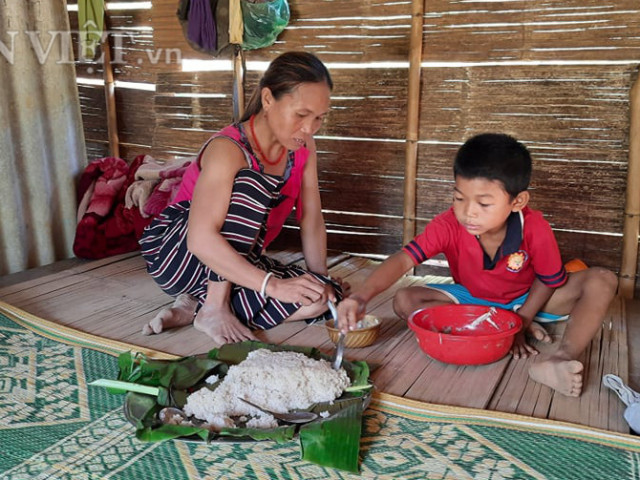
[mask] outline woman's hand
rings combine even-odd
[[[326,303],[326,299],[329,298],[329,293],[326,289],[326,285],[310,274],[305,274],[301,276],[283,279],[272,277],[268,281],[266,289],[267,295],[285,303],[299,303],[306,306],[322,301]]]

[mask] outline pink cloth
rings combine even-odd
[[[265,249],[279,234],[287,218],[292,211],[294,206],[296,207],[296,219],[300,221],[302,211],[301,188],[304,168],[310,152],[306,147],[302,147],[294,152],[294,164],[289,176],[281,190],[280,195],[284,198],[277,206],[271,209],[267,222],[267,229],[264,246]],[[237,126],[230,125],[211,137],[203,146],[195,161],[186,169],[182,178],[181,186],[172,203],[177,203],[184,200],[191,200],[196,182],[200,172],[200,159],[203,152],[210,141],[220,136],[228,137],[236,141],[239,145],[243,145],[241,134]],[[251,155],[251,168],[260,172],[260,166],[255,156]]]
[[[125,197],[125,204],[127,208],[137,207],[143,217],[147,218],[157,215],[168,205],[174,202],[174,198],[180,187],[183,175],[188,166],[192,163],[193,159],[171,160],[161,162],[146,154],[142,163],[135,173],[135,180],[127,189]]]
[[[82,175],[79,188],[82,190],[83,205],[86,205],[86,209],[82,212],[78,211],[78,222],[84,214],[93,213],[99,216],[106,216],[110,210],[118,193],[126,181],[129,168],[126,162],[119,158],[111,157],[107,157],[95,161],[89,164]],[[88,194],[88,199],[83,198]]]
[[[113,255],[139,250],[138,240],[144,228],[152,220],[143,218],[137,209],[126,208],[124,202],[126,189],[134,180],[135,171],[142,162],[144,156],[140,155],[129,166],[122,158],[108,157],[95,160],[87,166],[81,177],[78,188],[78,196],[81,200],[78,209],[78,220],[73,247],[74,254],[79,258],[98,259]]]

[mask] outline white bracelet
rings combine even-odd
[[[260,293],[263,297],[267,298],[268,297],[266,293],[266,288],[269,280],[273,274],[274,273],[270,272],[265,275],[265,276],[262,282]]]

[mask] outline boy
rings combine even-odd
[[[577,359],[600,329],[609,304],[617,291],[617,277],[610,271],[600,268],[590,268],[569,274],[565,270],[553,232],[541,213],[527,207],[529,196],[528,188],[531,174],[531,156],[524,146],[508,135],[487,133],[468,139],[457,153],[454,164],[455,182],[452,207],[432,220],[425,229],[400,251],[387,258],[366,280],[364,284],[338,305],[339,325],[344,331],[355,328],[356,321],[364,315],[367,302],[389,287],[411,268],[441,252],[446,256],[454,282],[453,286],[440,284],[403,288],[396,293],[393,304],[396,314],[405,320],[418,309],[449,303],[481,304],[516,310],[523,320],[523,330],[517,335],[511,352],[516,359],[538,354],[537,350],[526,341],[525,333],[548,344],[552,340],[543,327],[532,320],[555,321],[571,316],[563,337],[553,352],[540,358],[528,371],[531,378],[569,396],[579,396],[582,388],[582,364]]]

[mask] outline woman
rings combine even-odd
[[[286,321],[315,319],[327,312],[327,299],[338,300],[342,295],[340,285],[329,278],[326,262],[326,230],[322,214],[318,184],[316,151],[313,139],[329,109],[330,93],[333,85],[329,72],[319,59],[310,53],[288,52],[276,58],[265,72],[249,103],[241,121],[222,130],[204,144],[196,161],[187,170],[175,200],[145,231],[140,241],[149,272],[164,291],[177,298],[172,307],[162,310],[143,330],[144,334],[158,333],[166,329],[191,323],[219,344],[255,339],[251,329],[267,329]],[[263,255],[264,248],[276,237],[294,205],[301,230],[302,249],[308,271],[296,266],[285,266]]]

